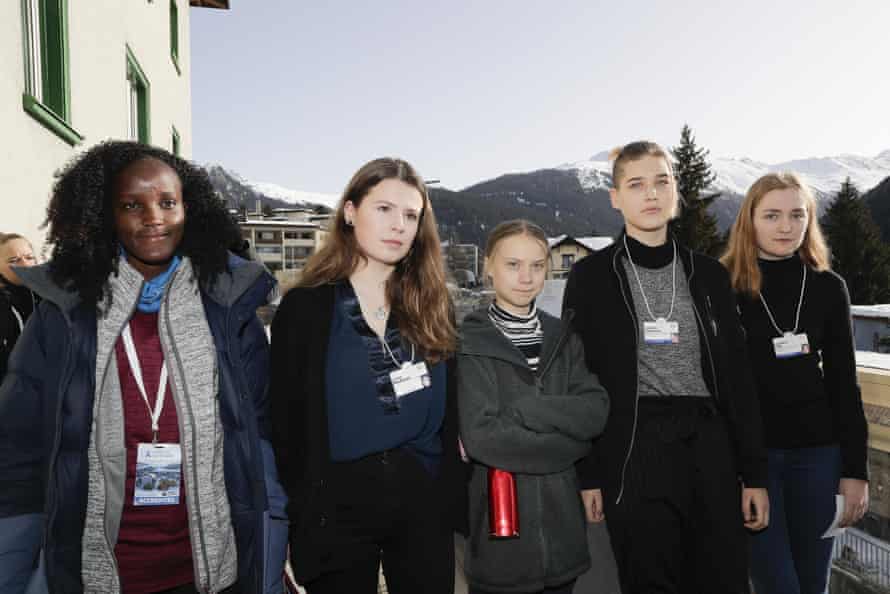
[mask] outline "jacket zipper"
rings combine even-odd
[[[50,545],[49,533],[56,514],[57,508],[54,501],[56,490],[52,479],[60,447],[62,427],[61,418],[65,388],[70,382],[72,372],[70,368],[71,356],[73,347],[71,327],[71,321],[68,319],[69,339],[69,344],[66,350],[63,367],[66,371],[66,379],[59,384],[56,411],[56,416],[54,441],[49,464],[47,479],[47,500],[45,504],[48,509],[43,536],[43,546],[47,581],[50,587],[52,586],[52,571],[53,565],[50,561],[48,553]]]
[[[107,522],[107,497],[106,500],[105,519],[103,522],[103,534],[113,569],[116,588],[120,590],[120,584],[119,567],[116,558],[114,554],[114,550],[108,537]],[[114,356],[114,343],[112,343],[111,350],[102,373],[102,379],[101,383],[97,388],[97,401],[95,405],[97,411],[101,411],[101,402],[108,373],[110,366],[111,357]],[[100,470],[104,474],[105,467],[102,453],[101,442],[102,436],[102,424],[96,418],[96,439],[95,439],[97,454]],[[117,332],[116,336],[121,336],[123,329],[132,317],[136,309],[136,303],[134,303],[129,314],[124,323]],[[123,427],[124,420],[120,419]],[[123,498],[126,499],[126,491]]]
[[[710,341],[707,335],[706,328],[701,317],[693,295],[692,286],[692,281],[695,273],[694,260],[694,253],[690,252],[690,274],[687,280],[687,284],[690,292],[692,306],[699,325],[701,327],[708,356],[709,365],[711,370],[714,388],[714,398],[719,405],[721,400],[719,392],[719,381],[715,369],[714,361],[710,345]],[[706,300],[710,313],[710,297],[706,295]],[[715,327],[717,327],[712,315],[711,320]]]
[[[539,372],[535,374],[536,383],[540,389],[543,387],[543,378],[549,370],[571,333],[571,328],[570,324],[573,317],[573,312],[569,312],[565,319],[562,321],[563,327],[560,335],[544,366],[539,368]]]
[[[198,563],[194,564],[196,583],[200,592],[210,592],[210,566],[208,557],[206,540],[202,522],[192,520],[193,514],[189,511],[188,518],[191,533],[197,531],[201,553],[204,563],[205,573],[204,580],[199,574]],[[178,410],[177,419],[180,432],[180,441],[184,436],[184,422],[180,407],[187,406],[189,417],[194,424],[194,415],[185,385],[179,391],[176,382],[176,374],[170,374],[168,379],[172,390],[181,392],[182,398],[180,403],[174,396],[174,401]],[[190,448],[190,454],[192,459],[188,465],[190,471],[189,476],[194,494],[195,511],[198,518],[202,518],[197,475],[197,462],[195,448]],[[173,355],[180,373],[185,374],[185,369],[180,354],[171,340],[169,350]],[[173,332],[169,314],[169,307],[164,307],[164,318],[168,334],[172,336]],[[183,456],[183,473],[185,476],[186,464],[186,457]],[[194,442],[196,432],[193,425],[192,437]],[[171,277],[167,287],[172,286],[173,280]],[[165,296],[165,305],[167,305]]]
[[[635,313],[629,302],[617,268],[617,259],[622,249],[618,249],[613,256],[613,271],[617,278],[620,290],[625,304],[634,326],[633,331],[635,350],[634,382],[635,388],[634,411],[631,439],[623,463],[621,471],[619,492],[616,498],[615,505],[619,504],[623,496],[624,490],[624,484],[626,469],[628,464],[634,447],[638,421],[639,387],[639,340],[638,338],[639,326]]]

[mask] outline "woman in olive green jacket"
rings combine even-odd
[[[527,221],[512,221],[498,226],[491,234],[486,251],[486,273],[494,285],[496,299],[490,308],[469,314],[462,324],[458,360],[458,387],[461,439],[473,468],[470,484],[470,534],[467,542],[465,568],[471,594],[487,592],[570,593],[576,578],[590,568],[585,515],[573,464],[588,453],[592,439],[602,431],[608,414],[608,398],[603,388],[585,366],[582,345],[566,323],[536,309],[534,299],[542,290],[549,252],[543,230]],[[489,499],[487,475],[490,467],[514,473],[517,493],[519,534],[518,538],[489,538]]]

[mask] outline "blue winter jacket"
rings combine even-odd
[[[22,592],[33,575],[40,572],[41,592],[82,592],[81,550],[88,486],[87,450],[92,423],[95,383],[97,318],[95,307],[82,303],[77,295],[50,282],[46,265],[22,271],[21,279],[44,299],[28,322],[12,354],[8,372],[0,389],[0,592]],[[217,349],[220,417],[224,432],[224,471],[237,547],[238,582],[234,590],[246,593],[281,592],[281,576],[287,540],[286,497],[277,479],[276,466],[267,438],[269,349],[266,334],[255,313],[274,288],[275,280],[260,266],[231,255],[227,273],[220,275],[212,287],[201,287],[204,312]],[[38,562],[44,567],[37,573]]]

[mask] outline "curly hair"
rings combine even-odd
[[[47,242],[53,245],[49,269],[52,279],[61,286],[77,292],[84,302],[99,305],[108,292],[110,274],[117,273],[121,248],[116,236],[113,209],[114,188],[118,175],[132,163],[145,159],[157,159],[173,169],[181,182],[183,201],[186,214],[184,235],[177,251],[191,259],[200,283],[209,287],[227,267],[228,249],[241,241],[241,235],[222,198],[218,196],[204,170],[160,148],[127,141],[106,141],[73,159],[57,174],[43,227],[48,227]]]

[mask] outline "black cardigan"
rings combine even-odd
[[[626,249],[620,237],[612,245],[577,262],[571,270],[564,295],[563,312],[574,311],[573,325],[584,343],[587,365],[598,377],[610,396],[611,408],[605,431],[595,443],[591,454],[576,465],[583,489],[602,488],[606,498],[614,501],[621,489],[622,469],[634,438],[638,378],[637,361],[638,323],[626,274],[620,260]],[[680,247],[679,254],[694,303],[699,335],[703,378],[718,408],[727,419],[736,457],[736,467],[747,487],[765,487],[767,482],[766,454],[764,449],[759,406],[751,376],[746,346],[727,272],[716,260]]]
[[[334,284],[311,288],[298,287],[289,291],[282,299],[272,324],[271,337],[271,380],[270,385],[272,440],[280,479],[288,496],[290,559],[298,582],[307,582],[318,576],[321,560],[328,552],[328,518],[331,512],[326,479],[331,465],[325,387],[326,357],[335,303]],[[448,360],[446,409],[441,433],[443,452],[436,493],[441,497],[429,503],[430,512],[449,516],[455,529],[466,532],[467,516],[466,465],[461,461],[458,449],[458,424],[454,357]]]

